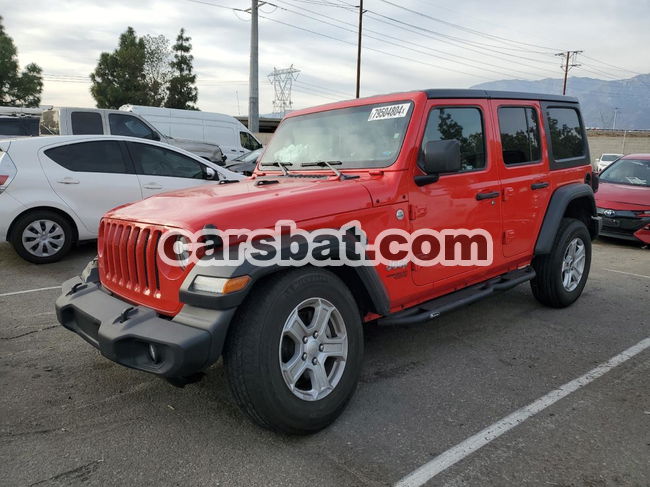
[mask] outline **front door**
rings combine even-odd
[[[507,258],[517,257],[522,254],[532,254],[537,235],[543,219],[550,195],[549,164],[542,146],[546,139],[540,135],[540,108],[538,102],[505,100],[491,100],[493,111],[496,115],[499,134],[500,147],[496,154],[496,160],[502,185],[503,255]]]
[[[421,187],[414,185],[410,195],[410,214],[412,231],[425,228],[440,232],[444,230],[484,229],[492,239],[492,255],[495,260],[500,261],[501,210],[500,183],[495,162],[489,155],[489,140],[494,139],[486,131],[489,109],[488,102],[483,100],[454,101],[453,105],[437,100],[431,100],[429,112],[423,132],[422,147],[429,141],[457,139],[460,143],[462,168],[459,172],[441,174],[438,181]],[[464,286],[468,282],[478,279],[493,270],[495,266],[445,266],[441,265],[427,266],[412,265],[414,284],[425,286],[433,285],[442,291]],[[421,169],[417,168],[416,172],[422,174]]]

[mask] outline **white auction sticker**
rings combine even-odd
[[[374,108],[371,112],[369,116],[368,121],[372,121],[396,118],[402,118],[406,116],[411,103],[406,103],[404,104],[393,105],[387,106]]]

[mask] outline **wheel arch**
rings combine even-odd
[[[574,218],[583,222],[586,226],[592,239],[598,237],[599,226],[593,189],[589,185],[581,183],[573,183],[559,188],[552,194],[535,246],[535,255],[545,255],[551,252],[554,240],[563,218]]]
[[[77,223],[73,217],[65,211],[52,206],[43,205],[29,208],[16,215],[9,226],[6,236],[7,242],[11,239],[16,223],[24,216],[30,213],[38,211],[50,211],[57,214],[68,221],[71,225],[73,232],[72,239],[73,237],[73,243],[77,242],[79,238],[79,229]]]

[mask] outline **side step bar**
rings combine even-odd
[[[379,319],[377,323],[382,326],[415,324],[427,322],[438,317],[442,314],[475,302],[487,297],[512,288],[520,284],[533,279],[536,275],[531,266],[516,270],[460,290],[423,303],[413,308],[395,313]]]

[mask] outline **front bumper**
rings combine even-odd
[[[189,376],[206,368],[220,358],[229,325],[236,309],[212,310],[185,305],[179,314],[171,319],[159,315],[152,309],[142,306],[133,305],[111,294],[103,288],[99,282],[96,269],[91,263],[81,276],[67,281],[62,285],[62,293],[55,304],[58,321],[66,328],[74,332],[96,348],[108,359],[125,366],[169,378]]]
[[[601,231],[601,235],[609,237],[633,241],[648,243],[648,236],[650,233],[647,228],[650,224],[650,218],[637,216],[635,212],[626,210],[614,210],[603,208],[598,208],[598,215],[602,217],[603,225]]]

